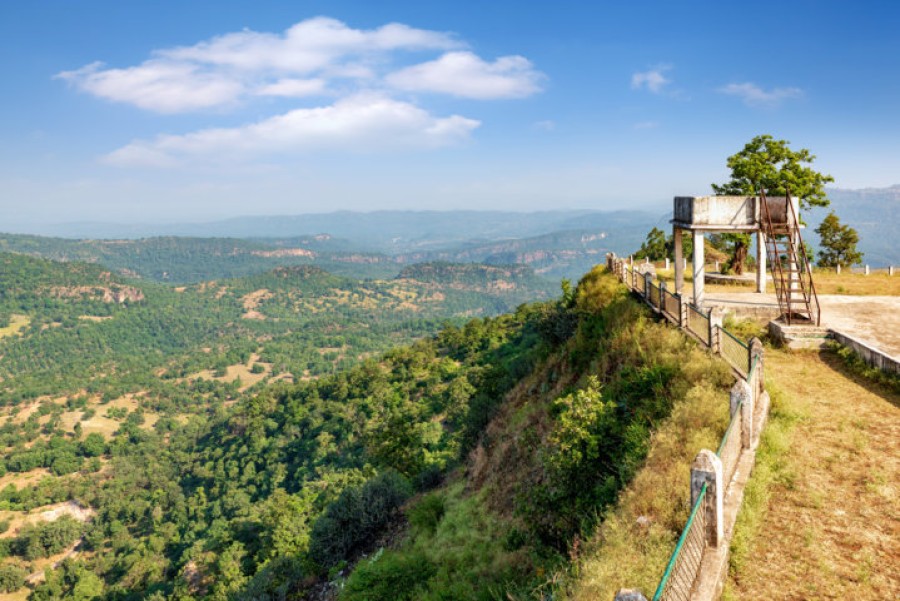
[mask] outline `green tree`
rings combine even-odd
[[[815,156],[807,149],[792,150],[789,146],[790,142],[783,140],[776,140],[770,135],[760,135],[755,137],[740,151],[727,159],[727,165],[731,172],[731,179],[723,184],[711,184],[716,195],[756,195],[762,188],[767,195],[780,196],[789,195],[799,197],[801,209],[828,206],[829,202],[824,185],[835,180],[830,175],[822,174],[808,166],[815,160]],[[742,274],[750,242],[750,234],[723,234],[722,237],[732,252],[730,267],[737,274]]]
[[[861,263],[863,254],[855,249],[859,239],[857,231],[848,225],[843,224],[832,210],[815,231],[820,235],[822,249],[819,252],[818,265],[824,267],[835,267],[839,265],[843,267]]]
[[[668,255],[667,241],[666,234],[658,228],[653,227],[648,234],[644,243],[642,243],[640,250],[635,254],[635,258],[640,259],[648,259],[652,261],[662,260]]]

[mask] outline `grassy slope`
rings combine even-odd
[[[767,428],[737,527],[726,599],[812,599],[821,598],[894,599],[900,597],[900,580],[896,568],[900,561],[900,507],[896,487],[900,477],[900,443],[897,427],[900,416],[900,394],[852,372],[835,353],[796,353],[768,350],[768,377],[774,391],[773,420]]]
[[[729,371],[723,363],[707,355],[675,329],[653,321],[637,302],[621,298],[608,276],[598,277],[599,271],[586,276],[579,289],[579,308],[584,313],[602,315],[601,322],[587,322],[608,332],[597,341],[582,327],[568,344],[520,382],[509,395],[471,457],[465,474],[458,474],[435,494],[441,499],[434,520],[422,520],[423,509],[414,503],[407,513],[413,525],[404,544],[359,565],[342,599],[382,599],[372,586],[389,580],[396,585],[387,598],[401,599],[479,598],[531,599],[555,591],[576,599],[611,598],[613,590],[626,585],[650,587],[660,575],[689,510],[688,474],[690,462],[700,448],[715,446],[727,424]],[[593,511],[602,520],[590,540],[572,539],[569,554],[573,568],[565,567],[528,542],[529,519],[521,514],[524,499],[548,482],[544,459],[558,425],[552,401],[569,392],[585,388],[591,374],[600,374],[605,399],[623,400],[630,385],[622,382],[622,372],[662,365],[678,367],[662,394],[673,397],[671,414],[654,424],[646,461],[637,461],[631,483],[624,489],[617,504],[606,512],[600,505]],[[437,574],[422,568],[437,565]],[[585,515],[586,525],[595,520]]]

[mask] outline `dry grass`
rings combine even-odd
[[[650,451],[645,465],[620,497],[618,504],[603,521],[590,541],[586,543],[577,567],[577,575],[562,598],[580,601],[594,601],[598,599],[612,599],[619,588],[639,588],[650,596],[656,587],[689,512],[689,478],[691,461],[702,448],[716,448],[727,423],[728,396],[707,387],[698,387],[689,392],[686,399],[676,407],[671,416],[652,436]]]
[[[900,272],[891,277],[885,272],[874,272],[867,276],[863,274],[845,272],[838,274],[830,270],[813,270],[813,280],[818,294],[839,294],[865,296],[900,296]],[[750,292],[755,290],[755,280],[742,284],[707,284],[705,288],[707,292]],[[674,286],[674,270],[657,269],[658,279],[666,282],[670,289]],[[690,263],[685,273],[685,284],[693,282]],[[768,286],[771,290],[771,281]]]
[[[50,471],[45,468],[39,468],[26,472],[9,472],[0,477],[0,491],[11,484],[15,485],[18,490],[35,484],[45,477],[52,477]],[[1,515],[0,519],[3,519]]]
[[[18,314],[13,314],[10,318],[10,323],[6,327],[0,328],[0,338],[8,336],[16,335],[30,323],[30,317]]]
[[[260,356],[254,352],[246,364],[239,364],[227,366],[225,375],[220,377],[215,376],[214,370],[204,370],[190,376],[185,379],[203,379],[230,382],[240,379],[241,385],[239,389],[242,392],[265,379],[271,375],[271,364],[263,363],[259,363],[264,367],[264,371],[260,373],[252,373],[252,368],[254,364],[259,362]]]
[[[781,432],[783,439],[773,441],[776,450],[761,448],[763,473],[755,472],[750,482],[754,489],[739,519],[732,573],[725,596],[730,599],[900,599],[900,503],[896,488],[900,479],[900,395],[851,374],[834,354],[796,353],[768,350],[767,357],[769,379],[780,389],[785,412],[807,417]],[[758,497],[760,507],[754,509],[754,496]],[[767,486],[755,485],[761,476]],[[744,516],[748,506],[752,516]]]
[[[817,292],[821,294],[840,294],[870,296],[875,295],[900,296],[900,274],[888,276],[886,272],[873,273],[869,275],[844,273],[840,274],[830,271],[819,271],[812,273]]]

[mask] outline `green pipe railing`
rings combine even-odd
[[[653,597],[652,601],[660,601],[663,597],[667,585],[674,571],[677,561],[687,539],[688,535],[703,502],[709,485],[705,483],[704,484],[693,507],[688,520],[681,534],[663,575],[659,585]]]

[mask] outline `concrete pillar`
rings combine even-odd
[[[659,285],[660,294],[659,292],[659,307],[660,312],[665,312],[666,308],[666,295],[667,287],[666,282],[660,280]]]
[[[665,270],[669,270],[670,268],[670,259],[667,257],[665,257]]]
[[[687,329],[688,317],[687,312],[688,310],[687,305],[684,301],[682,294],[676,292],[675,296],[678,301],[678,316],[677,314],[678,324],[679,328],[683,329]]]
[[[757,265],[757,293],[765,293],[766,289],[766,262],[767,258],[765,234],[760,230],[757,234],[757,255],[756,259]]]
[[[839,274],[841,273],[841,265],[838,263],[836,266],[836,273]]]
[[[888,269],[888,274],[889,276],[893,276],[894,274],[894,268],[893,266],[889,266]]]
[[[621,589],[615,593],[614,601],[647,601],[647,600],[640,590],[636,589]]]
[[[721,460],[714,452],[704,448],[696,457],[691,468],[691,506],[695,504],[704,484],[707,484],[707,491],[704,504],[699,510],[705,512],[707,527],[707,541],[710,546],[717,547],[723,542],[724,531],[723,518],[723,496],[725,485],[723,481],[723,472]]]
[[[702,231],[695,231],[693,233],[693,289],[694,305],[698,308],[702,308],[704,299],[705,270],[704,263],[704,243],[705,237]]]
[[[724,311],[721,307],[716,307],[710,310],[709,318],[709,330],[710,350],[715,353],[721,353],[721,329],[724,318]]]
[[[649,303],[651,298],[650,293],[650,286],[653,280],[653,275],[648,271],[643,274],[644,284],[644,299]]]
[[[720,273],[720,264],[719,260],[716,260],[715,263],[715,271],[718,273]]]
[[[864,268],[864,275],[868,276],[869,274],[870,276],[870,268],[868,264],[866,264]]]
[[[683,255],[683,248],[682,243],[683,231],[679,228],[674,228],[673,233],[675,257],[675,291],[677,294],[681,294],[684,286],[684,271],[685,267]]]
[[[743,448],[750,448],[754,439],[753,424],[754,406],[754,396],[749,383],[742,379],[738,379],[730,391],[730,414],[733,416],[738,409],[740,403],[741,421],[741,439]]]

